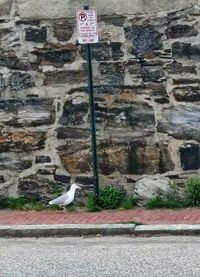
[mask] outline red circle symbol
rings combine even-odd
[[[82,22],[87,20],[87,13],[85,12],[80,12],[78,15],[80,21],[82,21]]]

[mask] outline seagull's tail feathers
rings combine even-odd
[[[54,201],[52,199],[49,203],[49,205],[53,205],[54,203]]]

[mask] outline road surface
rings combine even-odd
[[[15,239],[0,239],[0,277],[24,277],[28,276],[35,277],[46,277],[50,276],[61,277],[67,276],[72,277],[102,277],[106,276],[113,277],[160,277],[164,276],[169,277],[177,276],[186,277],[200,276],[200,238],[196,237],[159,237],[145,238],[123,237],[104,237],[82,238],[71,238],[43,238],[35,239],[31,238]]]

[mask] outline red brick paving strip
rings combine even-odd
[[[0,225],[14,225],[47,224],[97,224],[110,223],[129,222],[133,221],[140,222],[144,224],[200,224],[200,209],[196,208],[191,209],[175,210],[144,210],[140,209],[132,210],[108,211],[99,212],[95,213],[81,212],[48,211],[35,212],[21,211],[0,211]]]

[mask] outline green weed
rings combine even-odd
[[[187,180],[186,187],[186,197],[189,206],[200,206],[200,179],[198,178],[190,178]]]
[[[120,189],[116,187],[112,186],[108,186],[104,188],[100,191],[99,199],[99,203],[98,203],[101,208],[108,209],[114,209],[119,208],[121,204],[124,197],[124,195]]]
[[[164,209],[162,208],[171,209],[178,209],[186,207],[186,203],[183,201],[179,201],[179,202],[175,200],[166,199],[162,199],[157,197],[157,198],[152,199],[147,202],[147,208],[150,209]]]
[[[124,209],[132,209],[133,205],[132,199],[128,198],[124,198],[122,202],[121,207]]]
[[[95,212],[100,211],[100,209],[97,204],[95,194],[92,192],[91,191],[88,195],[86,205],[87,210],[90,212]]]

